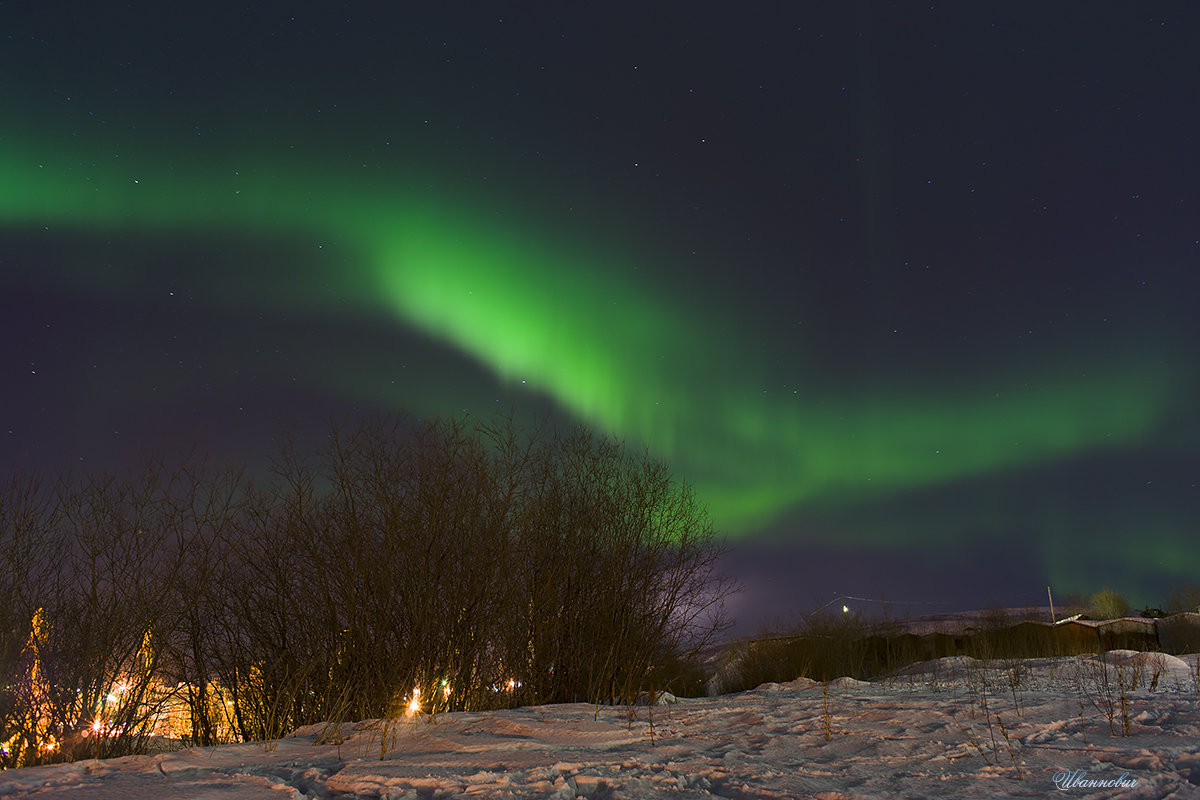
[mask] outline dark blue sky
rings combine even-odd
[[[645,439],[711,498],[717,523],[731,536],[730,568],[748,584],[738,608],[744,628],[842,593],[947,606],[1040,603],[1047,583],[1085,594],[1112,585],[1139,603],[1162,603],[1171,584],[1197,583],[1200,462],[1195,424],[1200,197],[1197,42],[1200,11],[1193,3],[752,4],[746,7],[682,4],[471,5],[470,10],[351,4],[217,2],[200,9],[148,4],[0,4],[0,181],[6,181],[0,236],[0,463],[49,469],[127,465],[149,448],[200,445],[223,454],[259,459],[283,427],[321,428],[332,416],[406,407],[425,415],[512,406],[586,421],[636,444]],[[545,285],[635,287],[628,306],[613,307],[614,328],[658,310],[662,368],[647,372],[625,344],[593,345],[615,376],[593,414],[584,390],[548,378],[531,392],[436,311],[383,318],[364,312],[361,254],[333,235],[315,249],[288,227],[326,207],[356,230],[397,193],[445,197],[465,229],[485,225],[578,254],[555,263]],[[119,192],[88,221],[68,210],[84,181],[129,164],[158,179],[165,205],[195,204],[196,225],[165,224]],[[265,196],[283,198],[280,214],[241,219],[195,187],[232,164],[254,176]],[[50,159],[74,179],[39,189],[36,175]],[[637,411],[669,394],[675,412]]]

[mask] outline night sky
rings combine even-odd
[[[60,471],[131,466],[153,447],[199,448],[220,457],[263,459],[284,430],[325,429],[332,420],[404,408],[419,416],[514,413],[587,423],[662,458],[697,489],[732,549],[726,565],[747,587],[732,606],[744,630],[844,594],[889,600],[891,613],[1043,602],[1047,583],[1062,593],[1118,589],[1137,605],[1164,603],[1169,586],[1200,582],[1200,427],[1195,420],[1200,349],[1200,6],[1192,2],[998,3],[260,3],[236,4],[0,3],[0,465]]]

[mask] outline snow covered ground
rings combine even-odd
[[[1200,798],[1200,720],[1196,656],[1175,657],[1115,651],[1106,665],[1093,656],[982,663],[966,658],[941,659],[912,667],[893,679],[869,684],[841,678],[827,686],[804,679],[736,694],[632,710],[574,704],[342,725],[340,744],[330,741],[336,731],[313,725],[273,744],[244,744],[10,771],[0,774],[0,796],[16,798],[126,799],[243,798],[248,800],[320,798],[816,798],[1043,797],[1059,789],[1073,797]]]

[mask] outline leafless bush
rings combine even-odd
[[[505,662],[518,670],[530,698],[539,701],[577,700],[631,702],[644,690],[656,667],[677,653],[705,645],[720,619],[721,603],[730,588],[715,573],[719,551],[705,511],[688,487],[677,483],[663,464],[645,456],[633,457],[617,442],[596,438],[582,428],[537,441],[530,461],[531,479],[516,530],[519,547],[521,595],[515,609],[521,624],[521,636],[509,640]]]
[[[42,683],[40,677],[29,673],[36,661],[39,642],[32,624],[50,595],[50,580],[57,568],[62,553],[54,533],[60,511],[45,480],[38,476],[13,474],[0,487],[0,766],[18,766],[40,759],[46,742],[38,725],[41,706],[33,685]]]
[[[1110,654],[1100,654],[1094,657],[1077,659],[1074,663],[1076,673],[1075,682],[1080,695],[1088,700],[1107,722],[1111,736],[1116,736],[1116,719],[1121,718],[1124,736],[1130,735],[1128,690],[1133,687],[1134,675],[1121,663],[1112,664]]]
[[[316,449],[282,445],[268,474],[249,480],[242,470],[191,458],[169,468],[161,458],[133,477],[90,476],[46,493],[36,481],[15,481],[0,496],[0,534],[6,547],[0,567],[0,662],[8,686],[0,706],[5,738],[19,752],[7,764],[135,752],[175,716],[169,735],[206,745],[232,739],[272,741],[299,725],[450,710],[565,700],[632,702],[640,693],[657,691],[680,659],[707,642],[721,624],[721,604],[730,587],[714,571],[720,549],[702,505],[660,462],[581,428],[562,434],[545,428],[519,428],[511,419],[423,421],[400,417],[332,431]]]
[[[1090,597],[1090,608],[1097,619],[1113,619],[1128,616],[1131,612],[1128,601],[1119,593],[1109,588],[1105,588]]]
[[[25,606],[19,613],[25,621],[28,639],[11,682],[19,710],[15,728],[9,735],[9,755],[21,765],[80,756],[108,756],[142,751],[164,707],[173,700],[173,690],[157,677],[164,671],[175,622],[169,595],[179,569],[178,552],[172,541],[181,521],[172,499],[179,474],[158,458],[130,478],[108,474],[61,480],[41,517],[45,547],[33,569],[35,585],[41,587],[36,608]]]
[[[1175,614],[1187,612],[1200,612],[1200,588],[1194,585],[1188,585],[1181,588],[1174,586],[1170,587],[1168,600],[1165,609],[1167,614]]]

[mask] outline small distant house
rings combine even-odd
[[[1164,653],[1179,654],[1200,652],[1200,613],[1191,612],[1172,615],[1155,621],[1159,645]]]
[[[1064,655],[1070,655],[1100,652],[1101,646],[1099,634],[1094,622],[1076,619],[1058,623],[1051,630],[1054,651]]]
[[[926,659],[931,659],[959,655],[965,652],[965,636],[955,636],[950,634],[936,632],[920,637],[921,649]]]
[[[1046,622],[1028,621],[1017,623],[1004,631],[1004,637],[1010,652],[1020,655],[1032,657],[1047,655],[1054,652],[1052,632],[1052,626]]]
[[[1102,650],[1116,650],[1155,651],[1159,649],[1159,644],[1154,620],[1150,619],[1128,617],[1098,622],[1097,629]]]

